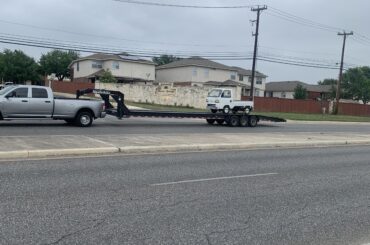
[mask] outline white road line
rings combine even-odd
[[[252,177],[265,176],[272,175],[276,175],[279,173],[263,173],[259,174],[246,175],[234,176],[221,177],[209,178],[199,179],[189,180],[177,181],[173,182],[169,182],[161,183],[151,184],[151,186],[155,186],[170,185],[186,183],[202,182],[206,181],[219,180],[232,179],[241,178]]]

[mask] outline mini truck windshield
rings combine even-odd
[[[222,92],[222,90],[218,89],[213,89],[215,90],[211,90],[208,94],[208,97],[220,97],[220,96]]]

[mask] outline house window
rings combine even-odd
[[[239,75],[239,81],[243,81],[244,80],[244,76],[243,75]]]
[[[92,61],[92,68],[100,68],[101,70],[103,62],[101,61]]]
[[[192,74],[193,76],[197,76],[197,68],[193,68]]]
[[[209,77],[209,70],[210,69],[206,68],[204,70],[204,77],[207,78]]]
[[[236,72],[231,72],[230,75],[230,79],[232,80],[236,80]]]
[[[114,69],[118,70],[119,68],[119,62],[117,61],[113,61],[112,64],[112,69]]]
[[[79,63],[78,61],[76,64],[76,69],[78,72],[80,68]]]
[[[262,80],[257,79],[259,80],[256,81],[256,84],[261,85],[262,84]]]
[[[286,93],[285,92],[281,92],[281,98],[286,98]]]

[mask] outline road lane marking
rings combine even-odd
[[[235,176],[218,177],[212,178],[197,179],[189,180],[185,180],[181,181],[169,182],[160,183],[150,184],[150,186],[157,186],[170,185],[186,183],[190,183],[201,182],[217,180],[234,179],[241,178],[254,177],[263,176],[276,175],[279,173],[262,173],[260,174],[243,175]]]

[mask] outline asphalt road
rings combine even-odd
[[[263,150],[232,152],[220,152],[135,156],[117,156],[111,157],[11,162],[0,162],[0,244],[229,244],[362,244],[370,242],[370,154],[369,147],[338,147],[332,148]]]
[[[196,133],[202,134],[217,133],[255,133],[262,132],[266,133],[296,132],[370,132],[370,124],[322,124],[306,124],[280,123],[260,122],[259,126],[255,128],[231,128],[226,126],[210,125],[206,124],[205,120],[195,119],[176,119],[140,118],[136,118],[120,120],[110,116],[104,119],[96,120],[92,128],[81,128],[74,126],[67,125],[62,121],[36,120],[0,121],[0,136],[33,135],[100,135],[131,134],[161,134]]]

